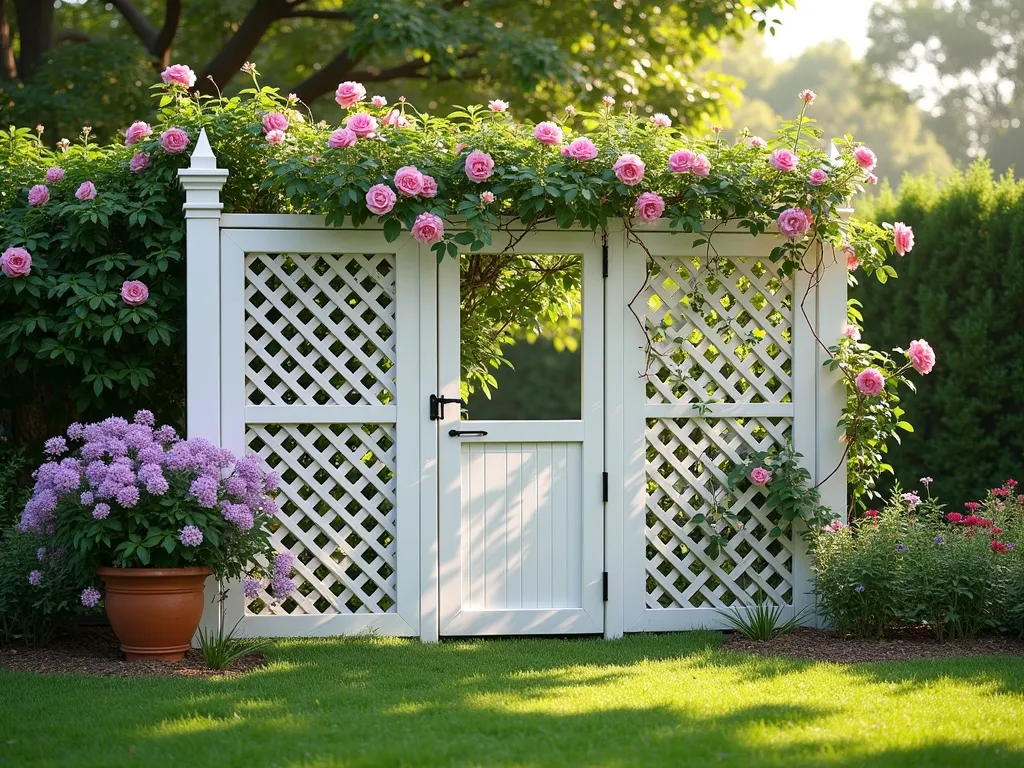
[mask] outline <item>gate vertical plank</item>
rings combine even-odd
[[[439,637],[438,591],[439,587],[438,566],[438,433],[436,423],[428,419],[428,396],[438,390],[437,357],[434,353],[438,339],[437,294],[437,271],[433,254],[426,245],[422,245],[409,258],[414,259],[417,267],[419,326],[419,360],[418,390],[415,396],[415,418],[419,423],[419,536],[420,552],[419,615],[420,639],[424,642],[437,642]]]
[[[824,481],[820,487],[822,502],[846,520],[846,503],[847,489],[844,432],[838,425],[847,398],[841,372],[830,372],[824,365],[830,358],[826,350],[817,347],[817,472],[818,482]],[[842,336],[847,317],[847,274],[844,257],[840,253],[838,259],[832,248],[828,247],[825,254],[823,275],[818,288],[816,334],[828,346]]]

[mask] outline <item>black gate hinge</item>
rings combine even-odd
[[[608,601],[609,593],[608,572],[606,571],[602,573],[602,589],[603,601],[606,602]]]
[[[609,250],[607,242],[607,236],[605,235],[602,245],[602,278],[608,278],[609,274]]]
[[[609,498],[609,472],[602,472],[602,502],[608,502]]]

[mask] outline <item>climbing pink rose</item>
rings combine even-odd
[[[420,194],[423,197],[428,198],[432,198],[436,196],[438,191],[436,180],[431,176],[424,174],[423,177],[423,185]]]
[[[151,135],[153,131],[148,123],[141,121],[135,121],[127,130],[125,136],[125,145],[130,146]]]
[[[597,157],[598,151],[595,145],[589,138],[583,137],[578,137],[571,142],[568,146],[562,148],[561,153],[563,155],[579,161],[588,161]]]
[[[653,222],[660,218],[664,212],[665,206],[664,200],[657,193],[647,192],[640,195],[637,200],[635,205],[636,215],[643,220],[647,222]]]
[[[285,138],[285,133],[280,130],[271,130],[266,135],[266,140],[268,144],[274,145],[281,144]]]
[[[47,185],[39,184],[41,185],[35,185],[28,191],[28,201],[31,206],[39,206],[45,204],[49,199],[49,193]]]
[[[651,121],[656,127],[663,128],[671,127],[671,119],[666,115],[662,113],[657,113],[651,117]]]
[[[136,153],[129,162],[130,171],[134,173],[141,173],[148,167],[149,161],[148,155],[141,153]]]
[[[669,167],[671,171],[678,173],[690,172],[693,168],[693,164],[697,154],[689,150],[677,150],[670,155],[669,160]]]
[[[76,198],[81,201],[93,200],[97,196],[97,191],[93,182],[87,180],[80,185],[75,194]]]
[[[492,175],[494,166],[493,159],[487,154],[478,150],[474,150],[466,157],[465,170],[468,180],[478,183],[486,180]]]
[[[184,151],[189,146],[189,136],[184,130],[177,128],[170,128],[162,133],[160,139],[160,145],[168,153],[176,154]]]
[[[828,177],[827,173],[824,170],[817,168],[812,170],[807,181],[812,185],[817,186],[821,185],[827,181]]]
[[[908,355],[915,370],[920,374],[925,375],[931,372],[934,366],[936,359],[935,353],[926,340],[913,340],[909,346]]]
[[[358,139],[357,135],[351,130],[347,128],[339,128],[332,132],[328,140],[328,147],[333,148],[345,148],[354,145]]]
[[[29,275],[31,270],[32,259],[30,254],[26,249],[19,247],[8,247],[0,257],[0,270],[9,278],[23,277]]]
[[[276,112],[270,112],[263,117],[262,123],[264,132],[269,133],[274,130],[283,132],[287,130],[289,126],[288,118],[283,114]]]
[[[750,480],[753,485],[762,487],[768,484],[772,478],[772,473],[768,470],[762,467],[755,467],[750,474]]]
[[[860,265],[855,250],[852,245],[846,244],[841,247],[841,249],[846,256],[847,268],[850,271],[856,270]]]
[[[352,81],[346,81],[339,84],[336,91],[336,101],[340,107],[345,108],[351,107],[363,100],[366,95],[366,90],[364,86],[359,83]]]
[[[780,171],[788,173],[794,171],[798,164],[798,157],[791,151],[784,148],[780,148],[773,151],[770,157],[770,162],[773,167]]]
[[[643,161],[635,154],[624,154],[617,159],[613,167],[616,177],[623,183],[629,186],[634,186],[640,183],[644,175],[645,165]]]
[[[563,134],[562,130],[554,123],[550,121],[545,121],[536,125],[534,132],[534,137],[541,143],[547,145],[556,145],[562,142]]]
[[[352,131],[360,138],[364,138],[370,135],[376,131],[378,127],[377,119],[366,113],[360,112],[348,117],[345,124],[346,128]]]
[[[376,95],[371,98],[372,105],[378,108],[382,108],[387,105],[387,101],[386,97],[380,95]]]
[[[877,163],[877,159],[875,154],[872,150],[865,146],[858,146],[854,152],[854,158],[858,166],[865,171],[872,171],[875,167]]]
[[[442,240],[444,231],[443,222],[438,216],[430,213],[422,213],[417,218],[411,230],[412,236],[417,240],[426,244],[433,244]]]
[[[710,172],[710,163],[707,157],[702,154],[698,154],[694,159],[692,165],[691,172],[698,177],[707,177]]]
[[[855,326],[848,324],[844,326],[844,335],[852,340],[856,342],[860,340],[861,336],[860,330]]]
[[[407,128],[411,126],[407,118],[401,113],[399,109],[394,109],[382,119],[382,124],[390,127]]]
[[[394,184],[399,194],[410,197],[417,196],[422,192],[424,183],[423,175],[419,170],[412,166],[405,166],[397,170],[394,177]]]
[[[45,181],[48,183],[55,183],[61,181],[65,176],[64,170],[58,167],[52,167],[47,170],[45,177]]]
[[[498,99],[489,101],[488,107],[492,112],[499,113],[505,113],[509,108],[509,103]]]
[[[795,239],[804,235],[810,229],[810,220],[807,214],[803,209],[797,208],[790,208],[783,211],[778,218],[778,222],[780,231],[784,236]]]
[[[762,149],[767,147],[767,142],[761,137],[757,136],[753,136],[748,139],[748,145],[752,147]]]
[[[161,77],[164,83],[181,85],[187,88],[192,88],[196,81],[196,75],[188,66],[180,64],[170,66],[161,73]]]
[[[148,288],[143,282],[136,280],[130,280],[123,283],[121,290],[121,297],[125,304],[133,307],[142,305],[148,300],[149,294]]]
[[[885,380],[882,374],[877,370],[873,368],[866,368],[857,375],[856,380],[856,385],[861,393],[868,396],[875,396],[882,392],[885,384]]]
[[[373,213],[379,215],[384,215],[390,212],[393,208],[397,200],[395,192],[388,186],[384,184],[376,184],[369,189],[365,197],[367,208]]]
[[[490,191],[483,191],[480,196],[481,201],[486,205],[493,203],[495,199],[495,195]]]
[[[914,248],[914,235],[911,227],[906,225],[901,222],[897,222],[893,225],[894,241],[895,249],[899,255],[903,256]]]
[[[816,94],[813,90],[805,89],[799,93],[799,98],[809,105],[813,103],[816,98]]]

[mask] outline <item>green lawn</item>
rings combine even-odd
[[[631,637],[614,643],[597,640],[466,641],[427,646],[411,641],[378,638],[282,642],[271,652],[272,665],[241,679],[97,679],[0,673],[0,766],[31,766],[168,766],[531,766],[1024,766],[1024,660],[1002,657],[847,666],[755,658],[720,650],[717,633]]]

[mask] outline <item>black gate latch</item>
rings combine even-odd
[[[444,416],[444,408],[445,404],[453,404],[458,403],[462,408],[466,404],[459,398],[449,398],[432,394],[429,398],[429,417],[431,421],[443,420]]]

